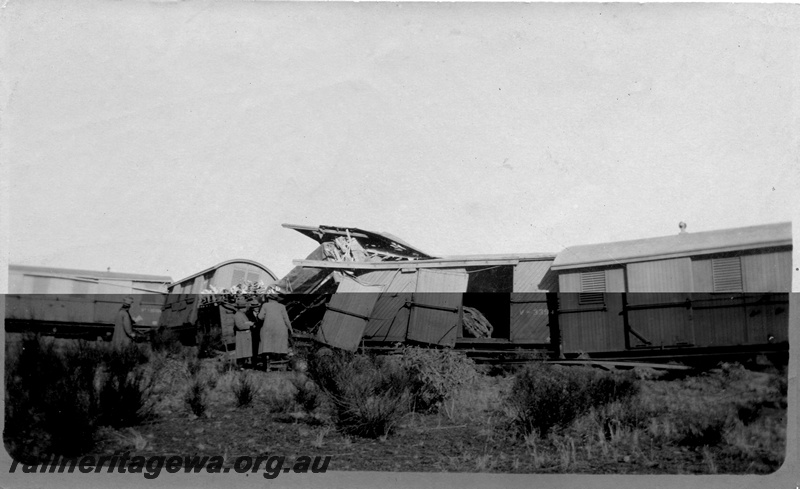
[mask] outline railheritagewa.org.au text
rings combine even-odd
[[[128,473],[141,474],[147,479],[156,479],[164,472],[172,474],[178,473],[197,474],[232,473],[261,473],[265,479],[274,479],[283,473],[326,473],[332,456],[299,456],[290,461],[284,456],[267,455],[253,456],[239,456],[234,459],[232,464],[226,464],[224,457],[219,455],[207,456],[182,456],[178,455],[164,456],[131,456],[130,452],[119,452],[108,456],[88,456],[70,458],[54,455],[38,463],[27,464],[14,460],[9,470],[10,474],[18,472],[29,474],[40,473],[80,473],[84,474],[99,473]]]

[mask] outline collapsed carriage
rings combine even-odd
[[[568,248],[560,253],[433,257],[392,236],[358,229],[327,226],[312,227],[284,225],[317,240],[320,245],[306,260],[295,260],[296,268],[276,284],[296,297],[289,314],[320,342],[343,349],[390,348],[396,341],[459,348],[478,358],[493,359],[526,358],[526,354],[544,352],[552,358],[586,356],[618,360],[660,360],[737,357],[772,354],[784,363],[788,357],[788,295],[791,285],[791,224],[784,223],[741,228]]]
[[[785,223],[567,248],[560,253],[539,253],[440,257],[427,254],[394,236],[346,227],[284,225],[316,240],[319,246],[280,280],[266,267],[250,260],[230,260],[166,286],[164,277],[106,275],[98,277],[42,277],[42,271],[28,270],[12,280],[21,294],[8,296],[6,331],[33,330],[58,334],[110,337],[114,314],[122,296],[100,296],[103,291],[133,292],[137,300],[132,312],[144,316],[144,329],[160,328],[176,334],[184,343],[193,344],[213,333],[220,333],[224,343],[233,341],[231,294],[202,294],[214,288],[221,292],[243,283],[274,284],[280,291],[299,339],[345,349],[390,349],[398,342],[462,349],[478,359],[520,360],[544,353],[552,358],[586,356],[618,360],[688,360],[701,355],[713,357],[770,354],[786,359],[788,354],[788,295],[791,285],[791,224]]]

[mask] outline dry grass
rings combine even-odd
[[[778,468],[783,461],[786,439],[786,372],[752,372],[731,364],[710,372],[669,380],[649,371],[635,372],[640,393],[623,399],[612,400],[579,412],[573,420],[555,426],[542,435],[537,429],[521,435],[512,422],[516,410],[507,402],[519,375],[489,376],[480,374],[465,380],[436,403],[437,410],[405,413],[370,441],[362,439],[335,423],[336,406],[305,375],[292,372],[243,372],[228,369],[229,362],[219,356],[195,361],[196,350],[152,352],[143,370],[153,381],[151,394],[155,414],[164,419],[161,429],[148,425],[102,432],[119,448],[140,451],[164,451],[174,437],[182,442],[184,431],[170,431],[169,424],[190,417],[186,431],[220,425],[218,438],[201,444],[226,449],[225,419],[234,417],[245,435],[237,450],[274,450],[275,442],[289,450],[304,449],[326,453],[357,453],[345,469],[374,470],[365,465],[372,455],[392,454],[377,470],[400,470],[391,458],[419,461],[402,470],[432,470],[565,473],[627,472],[664,473],[767,473]],[[384,405],[374,396],[366,395],[356,405],[365,412],[381,414]],[[234,391],[245,378],[253,397],[241,409]],[[193,409],[186,396],[204,407],[198,418],[185,416]],[[283,438],[249,435],[251,429],[283,434]],[[387,386],[402,388],[402,374],[387,380]],[[365,379],[363,372],[352,378]]]

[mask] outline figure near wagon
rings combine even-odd
[[[289,354],[289,339],[293,331],[285,306],[277,301],[277,293],[272,289],[266,294],[260,297],[263,301],[254,322],[248,315],[250,305],[244,297],[237,298],[236,305],[237,311],[234,317],[234,324],[236,344],[236,356],[237,364],[241,367],[249,366],[267,370],[272,359],[284,357]],[[257,347],[254,349],[254,331],[258,334],[257,339]]]
[[[126,296],[115,318],[114,332],[112,338],[112,346],[116,349],[123,349],[131,345],[136,339],[137,335],[132,328],[135,323],[130,314],[130,309],[135,299],[131,296]]]

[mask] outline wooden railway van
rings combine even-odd
[[[232,329],[232,309],[217,305],[212,313],[208,307],[204,308],[204,318],[199,318],[200,304],[203,298],[199,292],[212,288],[220,291],[247,282],[262,282],[267,285],[276,281],[277,277],[265,266],[255,261],[244,259],[236,259],[226,261],[168,285],[168,293],[161,317],[160,326],[173,330],[186,342],[190,343],[194,341],[198,319],[202,319],[201,326],[210,321],[223,327],[223,333]]]
[[[552,270],[558,274],[560,297],[559,321],[562,335],[561,351],[568,356],[587,352],[593,356],[639,355],[652,356],[656,349],[675,356],[677,350],[730,351],[788,350],[788,295],[791,289],[791,223],[781,223],[726,230],[680,234],[666,237],[566,248],[554,261]]]
[[[138,321],[137,330],[144,332],[158,326],[170,277],[161,276],[15,265],[10,265],[9,270],[9,293],[6,297],[6,333],[35,332],[42,334],[89,339],[110,339],[116,314],[125,296],[130,295],[135,298],[130,312]]]

